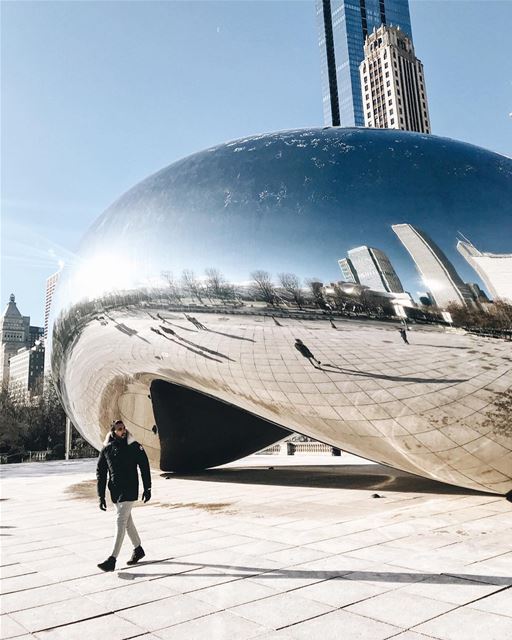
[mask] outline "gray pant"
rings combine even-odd
[[[114,558],[118,557],[126,533],[126,531],[134,547],[140,546],[141,541],[131,515],[131,511],[134,503],[133,501],[124,501],[115,503],[117,512],[116,529],[116,536],[113,550],[111,554]]]

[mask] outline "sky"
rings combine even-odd
[[[2,74],[1,131],[1,278],[0,305],[3,309],[13,291],[20,311],[35,324],[43,324],[46,278],[74,255],[82,236],[97,217],[126,190],[150,174],[191,153],[242,136],[285,129],[323,125],[316,17],[313,1],[152,2],[146,1],[1,2],[1,70]],[[512,82],[509,31],[512,20],[512,0],[410,0],[410,7],[415,51],[424,64],[432,133],[469,142],[508,156],[512,153]]]

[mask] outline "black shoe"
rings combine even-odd
[[[101,570],[106,572],[110,572],[115,570],[116,561],[116,557],[110,556],[107,560],[97,565]]]
[[[131,565],[135,564],[146,555],[142,547],[139,544],[139,546],[135,548],[129,561],[128,560],[126,564]]]

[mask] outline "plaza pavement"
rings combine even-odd
[[[164,478],[153,471],[153,500],[145,506],[140,503],[133,513],[147,554],[143,562],[128,568],[125,563],[132,550],[126,539],[116,573],[104,574],[95,566],[111,552],[114,518],[112,505],[105,514],[98,509],[94,481],[95,460],[22,464],[2,467],[1,523],[2,564],[1,638],[56,640],[186,639],[273,640],[330,639],[399,640],[505,640],[512,637],[512,505],[499,496],[473,492],[419,478],[343,454],[340,458],[304,456],[253,456],[197,476]]]

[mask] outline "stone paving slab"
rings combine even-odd
[[[93,640],[210,638],[217,639],[298,640],[304,638],[434,640],[504,639],[512,636],[512,553],[510,549],[512,506],[499,496],[477,493],[419,478],[344,454],[339,458],[309,455],[290,457],[254,456],[196,476],[164,477],[153,471],[153,500],[147,505],[138,504],[133,514],[146,550],[146,558],[133,568],[125,565],[131,551],[126,539],[115,573],[101,573],[95,565],[109,555],[113,541],[114,513],[111,505],[106,513],[99,511],[95,494],[95,460],[8,465],[1,468],[1,638],[67,640],[83,637]]]

